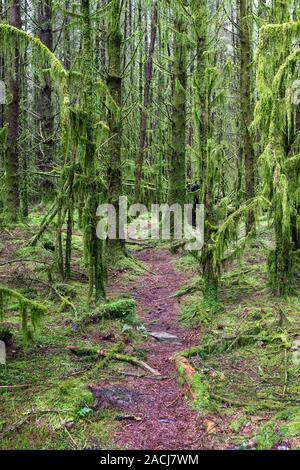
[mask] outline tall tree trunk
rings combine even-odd
[[[153,12],[151,26],[150,44],[147,58],[144,65],[144,90],[143,107],[140,120],[140,129],[139,148],[136,156],[135,169],[135,202],[141,202],[141,190],[142,174],[146,141],[147,137],[147,131],[148,111],[151,105],[151,85],[153,73],[153,58],[155,49],[157,32],[158,10],[157,1],[155,1],[153,8]]]
[[[52,89],[50,77],[45,75],[37,100],[37,113],[39,117],[39,137],[41,140],[37,154],[37,162],[41,171],[48,172],[51,168],[53,162],[54,148],[54,121],[52,101]],[[38,24],[39,26],[38,35],[42,43],[51,51],[53,50],[53,37],[52,14],[52,0],[40,0],[38,3]],[[53,178],[45,176],[42,183],[43,195],[45,196],[53,190]]]
[[[9,90],[11,97],[7,105],[6,118],[8,125],[8,137],[6,157],[6,176],[7,198],[8,217],[10,221],[14,222],[18,219],[20,206],[19,181],[19,141],[20,125],[19,121],[20,111],[20,52],[17,45],[12,54],[12,66],[9,72]],[[9,8],[8,15],[8,20],[9,24],[20,29],[22,28],[21,15],[20,0],[14,0],[13,5]]]
[[[187,79],[186,48],[186,41],[184,37],[186,30],[185,21],[183,16],[179,10],[175,12],[174,31],[174,44],[173,83],[172,118],[172,136],[169,175],[169,184],[168,201],[169,205],[176,203],[184,206],[186,198],[186,101]]]
[[[85,130],[86,128],[86,138],[83,167],[87,183],[87,188],[85,192],[85,239],[89,265],[89,277],[90,287],[89,298],[95,290],[95,300],[98,301],[105,296],[104,275],[103,250],[103,242],[97,236],[97,213],[99,189],[97,184],[96,151],[95,124],[94,81],[94,73],[91,18],[90,0],[81,0],[81,11],[83,19],[82,36],[82,60],[83,80],[82,107],[86,117]]]
[[[64,17],[63,38],[63,63],[66,70],[70,70],[71,64],[71,48],[70,27],[70,20],[68,14],[66,13]],[[65,0],[65,10],[68,11],[70,7],[69,0]]]
[[[241,122],[243,142],[243,148],[245,172],[245,184],[246,200],[249,200],[255,196],[255,161],[252,137],[250,131],[250,127],[253,120],[253,107],[251,98],[252,86],[251,82],[252,74],[251,66],[252,60],[252,46],[251,29],[249,23],[251,16],[251,0],[239,0],[240,33],[241,43],[240,83],[241,111]],[[253,210],[248,212],[246,223],[246,232],[248,233],[255,228],[255,219]]]
[[[122,132],[121,112],[122,98],[121,52],[122,38],[120,27],[121,5],[120,0],[111,0],[108,11],[107,40],[108,73],[107,80],[107,86],[111,97],[116,105],[117,109],[113,109],[112,105],[108,104],[109,108],[108,115],[109,137],[108,151],[109,153],[108,179],[108,197],[109,203],[115,207],[117,216],[117,231],[115,240],[109,240],[109,249],[114,252],[119,251],[123,252],[125,249],[125,241],[122,236],[119,238],[119,199],[122,194],[122,169],[121,154]]]
[[[212,137],[213,119],[211,115],[210,104],[210,93],[207,89],[206,78],[208,65],[206,56],[208,35],[208,9],[207,0],[193,0],[192,5],[194,15],[194,29],[197,45],[196,66],[194,80],[195,85],[193,109],[197,152],[199,156],[200,202],[204,204],[205,214],[205,232],[204,245],[201,252],[201,261],[204,283],[203,293],[204,301],[210,305],[217,300],[218,294],[218,274],[214,265],[212,249],[212,240],[213,230],[212,228],[215,224],[213,190],[213,184],[212,177],[209,173],[209,158],[211,158],[208,149],[208,141]]]

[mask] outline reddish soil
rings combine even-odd
[[[115,439],[116,446],[123,449],[166,450],[198,449],[204,447],[205,432],[203,423],[199,415],[192,410],[190,401],[184,388],[178,384],[178,375],[172,358],[176,352],[182,350],[198,343],[197,332],[183,329],[178,322],[179,305],[178,300],[174,295],[178,289],[187,281],[187,277],[174,268],[171,255],[164,251],[148,250],[137,254],[137,258],[145,263],[148,272],[128,288],[132,296],[136,299],[138,316],[149,332],[166,332],[178,336],[178,342],[164,343],[149,336],[144,346],[149,350],[146,361],[153,368],[160,372],[162,379],[158,380],[149,375],[141,377],[126,377],[120,385],[140,394],[140,399],[134,411],[143,420],[139,421],[124,420],[121,424],[121,429]]]

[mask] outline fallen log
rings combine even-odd
[[[190,393],[193,399],[195,399],[195,393],[193,390],[192,386],[193,376],[197,373],[195,369],[192,367],[187,358],[180,356],[182,355],[177,355],[176,360],[175,358],[176,367],[180,376],[184,381],[187,385]]]

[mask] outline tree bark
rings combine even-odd
[[[186,199],[186,100],[187,78],[186,53],[186,47],[185,40],[183,36],[186,30],[184,18],[182,14],[175,12],[176,16],[174,23],[174,52],[173,75],[173,83],[172,118],[172,132],[171,153],[169,173],[169,186],[168,201],[169,205],[177,203],[183,206]]]
[[[14,222],[18,220],[20,205],[19,182],[19,144],[20,124],[19,120],[20,112],[20,53],[17,44],[12,54],[13,59],[12,64],[12,69],[10,70],[9,85],[9,90],[11,97],[10,101],[7,106],[6,117],[8,124],[8,137],[6,157],[6,176],[8,217],[10,221]],[[22,28],[21,15],[21,11],[20,0],[15,0],[13,4],[9,9],[8,14],[8,20],[9,24],[20,29]]]
[[[158,10],[157,1],[155,1],[153,8],[153,12],[151,26],[150,44],[147,59],[144,65],[144,89],[143,108],[140,120],[140,129],[139,148],[136,156],[135,169],[135,202],[141,202],[141,190],[142,174],[147,133],[148,111],[151,105],[151,85],[153,73],[153,58],[155,49],[157,32]]]
[[[107,33],[107,48],[108,66],[107,85],[110,96],[118,108],[113,110],[110,102],[108,105],[108,116],[109,138],[108,150],[109,154],[109,163],[107,175],[108,179],[108,197],[109,203],[115,207],[117,217],[116,232],[117,239],[113,240],[111,238],[108,242],[110,251],[125,251],[125,241],[119,233],[119,199],[122,194],[122,169],[121,154],[122,132],[121,112],[122,98],[121,50],[122,38],[120,27],[120,13],[121,5],[120,0],[112,0],[109,7]]]
[[[252,87],[251,79],[252,75],[251,64],[252,57],[251,38],[251,30],[249,24],[251,12],[251,0],[239,0],[240,29],[241,49],[240,76],[241,119],[243,143],[243,148],[245,175],[245,184],[246,200],[252,199],[255,195],[255,168],[253,143],[250,128],[253,118],[253,108],[251,98]],[[246,223],[246,232],[248,233],[255,228],[255,219],[253,210],[248,212]]]
[[[39,117],[38,126],[39,137],[41,140],[37,153],[37,161],[39,169],[43,172],[47,172],[51,169],[51,165],[53,161],[54,149],[54,123],[52,99],[52,91],[51,78],[45,75],[43,81],[37,100],[37,113]],[[38,2],[38,23],[39,27],[38,36],[43,44],[51,51],[53,51],[52,3],[52,0],[42,0]],[[53,191],[53,179],[45,177],[43,180],[42,185],[43,195],[45,196]]]

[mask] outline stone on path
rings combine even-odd
[[[298,365],[300,364],[300,340],[294,340],[292,344],[292,360],[293,364],[297,366]]]
[[[149,335],[153,337],[157,340],[163,342],[168,342],[179,341],[179,339],[177,336],[164,332],[148,332]]]

